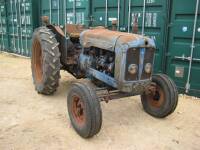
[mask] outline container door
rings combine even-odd
[[[176,83],[181,92],[196,96],[200,96],[200,53],[200,13],[199,0],[181,0],[181,7],[180,5],[180,1],[173,0],[171,4],[171,13],[169,35],[167,59],[167,73]]]
[[[4,0],[1,0],[0,3],[0,50],[8,51],[8,41],[7,28],[7,24],[6,9],[6,5]]]
[[[156,50],[154,70],[155,73],[160,73],[164,71],[164,64],[163,55],[165,50],[166,44],[165,40],[166,40],[167,19],[168,13],[167,14],[168,1],[166,0],[126,0],[126,12],[124,18],[126,18],[125,25],[126,30],[127,28],[127,32],[134,33],[142,34],[149,37],[154,39],[156,44]]]
[[[19,4],[18,0],[10,0],[6,1],[7,10],[8,24],[8,28],[9,44],[9,48],[10,52],[19,54],[23,54],[22,53],[20,46],[20,29],[19,12]]]
[[[90,19],[92,26],[104,26],[110,28],[112,27],[112,21],[116,21],[117,25],[117,28],[119,31],[121,27],[121,30],[126,31],[122,27],[124,23],[124,12],[125,2],[122,0],[93,0],[91,6],[91,10],[92,14]]]
[[[34,28],[38,27],[39,23],[38,11],[36,11],[34,10],[38,10],[38,1],[26,0],[7,0],[6,3],[7,16],[8,24],[9,48],[10,52],[26,56],[30,56],[31,54],[31,45],[32,35]]]
[[[89,20],[90,14],[89,16],[90,10],[90,1],[88,0],[63,0],[64,6],[64,10],[63,15],[64,13],[64,22],[70,24],[78,24],[86,26],[90,25],[89,24],[89,22],[90,18]]]
[[[63,13],[62,13],[63,11],[62,0],[41,0],[40,13],[41,13],[40,16],[48,16],[49,18],[50,23],[56,25],[63,25]]]
[[[24,0],[19,3],[19,20],[20,26],[20,39],[21,53],[22,55],[29,56],[31,55],[31,44],[33,29],[33,22],[32,22],[34,14],[32,14],[32,4],[31,0]]]

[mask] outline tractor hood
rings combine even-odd
[[[83,31],[80,36],[80,43],[81,43],[83,47],[87,48],[91,47],[95,47],[112,51],[115,51],[116,46],[119,47],[123,47],[126,45],[127,48],[132,47],[155,47],[155,44],[153,40],[147,37],[141,36],[142,35],[133,34],[122,32],[112,31],[107,29],[101,28],[93,28],[95,29],[91,29]]]

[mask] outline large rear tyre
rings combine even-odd
[[[178,102],[178,92],[175,83],[167,76],[163,74],[156,74],[158,75],[153,75],[152,80],[153,84],[154,82],[156,86],[155,88],[155,92],[147,94],[143,94],[141,97],[142,104],[145,111],[149,114],[155,117],[159,118],[163,118],[173,113],[177,106]]]
[[[60,54],[58,46],[59,45],[56,39],[54,34],[51,31],[51,30],[45,27],[41,27],[37,29],[36,29],[34,33],[33,32],[32,47],[32,53],[31,64],[33,81],[35,86],[36,91],[39,93],[47,95],[53,94],[56,90],[59,84],[60,74]]]
[[[90,83],[84,82],[77,82],[72,84],[70,90],[69,89],[67,100],[68,112],[72,125],[75,130],[81,137],[85,138],[89,138],[95,135],[100,131],[102,123],[102,113],[100,103],[92,85]]]

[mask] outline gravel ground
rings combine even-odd
[[[21,58],[2,53],[0,53],[0,137],[0,150],[84,150],[119,150],[145,150],[143,149],[153,150],[157,149],[162,150],[174,150],[178,149],[193,150],[200,150],[200,99],[180,95],[178,107],[172,115],[164,119],[157,119],[150,116],[143,111],[139,96],[121,99],[117,101],[108,102],[108,104],[102,103],[103,119],[103,123],[101,131],[98,135],[91,139],[87,140],[83,139],[77,135],[71,126],[67,112],[66,99],[67,91],[74,78],[66,72],[62,72],[62,77],[58,91],[52,96],[48,96],[38,95],[35,91],[32,82],[30,66],[30,59]]]

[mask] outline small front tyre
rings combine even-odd
[[[70,90],[69,89],[67,100],[68,112],[71,122],[72,125],[75,130],[81,137],[85,138],[89,138],[95,135],[100,131],[102,122],[102,113],[99,100],[93,87],[91,83],[83,82],[77,82],[72,84]]]
[[[177,106],[178,102],[178,92],[175,84],[167,75],[161,74],[156,74],[158,75],[153,75],[152,80],[152,81],[155,85],[155,91],[152,93],[147,94],[144,93],[141,97],[142,104],[145,111],[152,116],[159,118],[163,118],[173,113]]]

